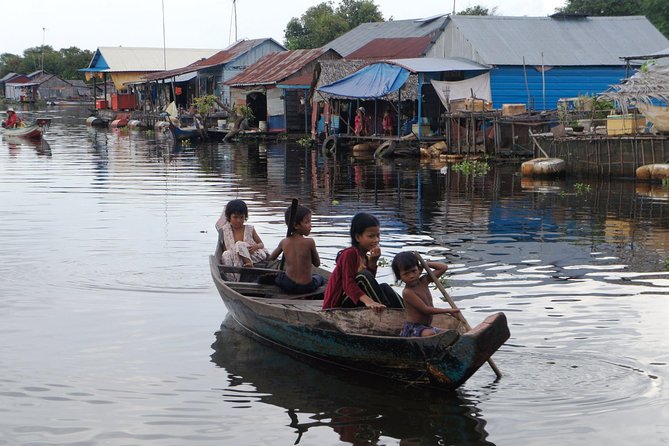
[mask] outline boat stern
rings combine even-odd
[[[427,372],[431,382],[436,385],[443,388],[455,389],[462,384],[482,366],[504,343],[510,336],[505,314],[500,312],[489,316],[485,320],[468,332],[462,335],[456,342],[444,349],[441,353],[427,361]]]

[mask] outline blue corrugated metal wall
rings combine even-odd
[[[545,72],[545,108],[542,87],[542,74],[533,67],[527,67],[527,82],[530,94],[530,104],[528,104],[528,95],[522,66],[510,66],[508,67],[495,67],[491,72],[491,85],[493,104],[493,108],[501,108],[503,104],[520,103],[526,104],[532,110],[556,109],[558,100],[562,98],[576,97],[587,94],[591,95],[603,92],[611,86],[618,83],[625,78],[625,67],[556,67]]]

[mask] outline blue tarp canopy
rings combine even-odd
[[[339,96],[343,96],[353,98],[374,98],[381,97],[400,89],[409,77],[410,71],[400,66],[387,63],[376,63],[367,66],[331,84],[318,88],[319,91]]]
[[[466,59],[456,58],[411,58],[409,59],[394,59],[373,63],[335,82],[316,89],[321,92],[343,97],[366,99],[383,97],[400,89],[412,73],[433,73],[453,71],[482,72],[489,71],[491,68]]]

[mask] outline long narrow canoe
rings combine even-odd
[[[309,295],[293,296],[284,294],[274,285],[264,285],[253,282],[235,282],[226,280],[227,267],[222,267],[215,256],[210,256],[210,266],[212,277],[221,297],[231,316],[254,337],[283,349],[345,367],[413,384],[434,386],[448,390],[457,388],[476,372],[510,336],[505,315],[499,312],[488,317],[466,334],[460,321],[448,315],[435,315],[432,324],[446,330],[442,333],[429,337],[398,337],[405,318],[404,310],[389,308],[378,314],[367,308],[322,310],[324,287]],[[327,278],[329,273],[319,268],[318,272]],[[247,271],[241,271],[241,278],[245,280]]]

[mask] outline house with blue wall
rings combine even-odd
[[[504,104],[524,104],[531,110],[557,109],[558,99],[601,93],[627,76],[624,57],[636,54],[646,54],[668,48],[669,42],[644,16],[595,17],[557,14],[549,17],[520,17],[445,15],[422,19],[402,20],[362,24],[326,45],[348,58],[374,39],[399,37],[410,38],[430,37],[431,41],[418,57],[451,58],[463,58],[491,67],[491,95],[494,108],[500,108]],[[375,56],[368,53],[367,58]]]
[[[192,98],[209,94],[215,95],[224,103],[231,104],[230,88],[224,83],[239,74],[264,56],[277,52],[285,51],[287,49],[271,38],[261,38],[259,39],[243,39],[236,42],[227,48],[216,53],[210,57],[199,60],[189,65],[172,70],[168,70],[144,76],[144,81],[152,81],[173,82],[187,91],[181,105],[185,107],[192,102]],[[176,102],[180,102],[179,97]]]
[[[643,54],[663,49],[669,45],[669,41],[644,16],[591,17],[580,15],[555,15],[548,17],[523,17],[467,16],[456,15],[451,17],[443,32],[436,40],[426,55],[434,57],[463,57],[491,67],[491,91],[494,108],[498,108],[507,103],[524,103],[530,109],[537,110],[556,109],[559,99],[601,93],[626,77],[626,61],[622,58],[635,54]]]

